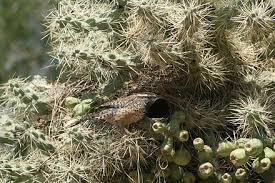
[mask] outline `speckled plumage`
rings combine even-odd
[[[139,94],[134,94],[129,96],[123,97],[110,102],[107,102],[99,107],[103,109],[100,112],[92,114],[95,119],[99,119],[104,120],[112,124],[119,125],[126,125],[137,122],[137,121],[141,120],[144,116],[146,111],[146,107],[155,101],[158,97],[156,94],[150,93],[137,93]]]

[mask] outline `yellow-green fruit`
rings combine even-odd
[[[217,155],[222,156],[220,157],[225,157],[229,156],[232,151],[236,149],[236,145],[233,143],[228,141],[226,142],[222,142],[218,144],[217,153]]]
[[[261,140],[254,138],[245,143],[244,148],[245,151],[248,156],[252,156],[255,157],[262,153],[263,151],[263,144]]]
[[[169,137],[165,139],[162,145],[161,150],[161,151],[164,155],[171,156],[173,157],[175,154],[175,152],[173,144],[173,138],[171,137]]]
[[[182,183],[195,183],[196,182],[196,178],[194,174],[190,172],[184,172],[183,178],[182,179]]]
[[[207,145],[204,145],[203,150],[198,152],[198,157],[200,162],[202,162],[211,161],[213,158],[213,151],[211,147]]]
[[[247,174],[246,170],[242,168],[238,168],[235,173],[235,176],[237,180],[244,180],[246,178]]]
[[[230,154],[230,160],[234,166],[238,167],[239,166],[245,165],[247,162],[249,158],[248,157],[246,154],[244,149],[239,149],[241,148],[233,150]]]
[[[78,104],[82,101],[81,100],[77,98],[73,97],[67,97],[65,100],[65,106],[72,109],[73,108]]]
[[[205,143],[204,145],[204,142],[202,138],[197,138],[193,140],[193,144],[195,149],[199,151],[202,151],[204,147]]]
[[[238,148],[244,148],[245,143],[249,141],[249,139],[245,138],[239,138],[235,143],[235,144],[237,147]]]
[[[191,156],[189,152],[186,149],[182,149],[178,151],[177,150],[173,157],[173,162],[178,165],[184,166],[188,164],[191,160]]]
[[[81,102],[81,103],[90,104],[94,101],[91,99],[86,99],[82,101]]]
[[[257,158],[258,159],[255,159],[252,165],[253,170],[257,173],[262,173],[270,169],[271,165],[271,160],[269,158],[265,158],[261,159]]]
[[[265,157],[270,159],[272,164],[275,164],[275,151],[268,147],[265,147],[264,150]]]
[[[156,133],[163,133],[167,132],[167,128],[166,124],[159,122],[155,122],[152,126],[153,131]]]
[[[201,164],[199,167],[198,173],[200,178],[203,179],[207,179],[211,176],[212,176],[214,172],[214,168],[212,164],[208,162]]]
[[[231,175],[227,173],[223,174],[221,178],[222,182],[223,183],[231,183],[232,181],[233,180]]]
[[[183,131],[180,131],[177,135],[178,140],[182,142],[184,142],[188,141],[189,137],[189,132],[185,130],[181,130]]]
[[[77,104],[73,109],[74,116],[82,116],[86,114],[90,109],[90,105],[85,103],[79,103],[81,104]]]

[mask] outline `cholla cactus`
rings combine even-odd
[[[239,24],[238,26],[238,30],[243,33],[249,35],[253,41],[257,41],[267,37],[269,34],[274,28],[274,23],[275,17],[272,7],[271,9],[271,4],[267,2],[261,0],[261,1],[243,2],[239,10],[239,15],[234,17],[232,17],[232,22],[233,21]]]
[[[169,0],[59,0],[57,5],[46,18],[46,31],[52,47],[51,55],[58,60],[62,68],[58,82],[51,84],[44,78],[37,76],[33,79],[13,79],[0,87],[0,128],[0,147],[2,163],[0,167],[3,182],[14,181],[37,182],[135,182],[166,183],[181,182],[253,182],[257,179],[272,182],[274,178],[274,108],[275,35],[274,26],[275,9],[273,1],[245,0]],[[101,121],[104,118],[91,119],[86,117],[104,107],[103,102],[129,95],[136,92],[154,92],[165,100],[165,104],[160,100],[145,108],[144,119],[123,127]],[[108,102],[115,109],[119,104]],[[80,119],[85,123],[77,124]],[[128,101],[123,104],[127,107]],[[27,164],[32,165],[26,169]],[[127,115],[127,111],[122,112]]]
[[[264,135],[272,136],[275,122],[274,119],[274,113],[273,108],[272,99],[267,95],[252,91],[252,94],[245,97],[241,97],[240,99],[236,99],[233,103],[231,107],[232,112],[232,116],[230,118],[231,123],[237,126],[237,131],[243,136],[247,136],[251,137],[255,135],[266,136]]]

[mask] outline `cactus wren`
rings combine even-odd
[[[139,94],[135,94],[117,99],[113,101],[105,103],[106,104],[101,105],[99,109],[103,109],[100,112],[91,114],[91,118],[97,119],[104,120],[112,124],[119,125],[128,125],[136,122],[142,119],[146,113],[147,109],[147,107],[151,105],[153,103],[160,97],[155,94],[151,93],[137,93]]]

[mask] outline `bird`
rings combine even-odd
[[[97,108],[99,112],[94,112],[89,114],[72,125],[74,126],[85,121],[94,121],[92,120],[100,121],[104,121],[109,123],[113,125],[122,126],[131,125],[129,124],[135,123],[143,119],[147,112],[149,107],[156,101],[162,97],[158,95],[153,93],[147,92],[143,92],[145,93],[135,93],[131,95],[123,97],[118,98],[112,101],[104,103]]]
[[[101,105],[101,106],[98,108],[102,110],[98,112],[91,115],[94,119],[103,120],[111,124],[116,125],[129,125],[133,123],[135,123],[142,119],[145,115],[149,106],[153,104],[153,103],[161,97],[156,94],[152,93],[137,93],[128,96],[119,98],[113,101],[111,101]]]

